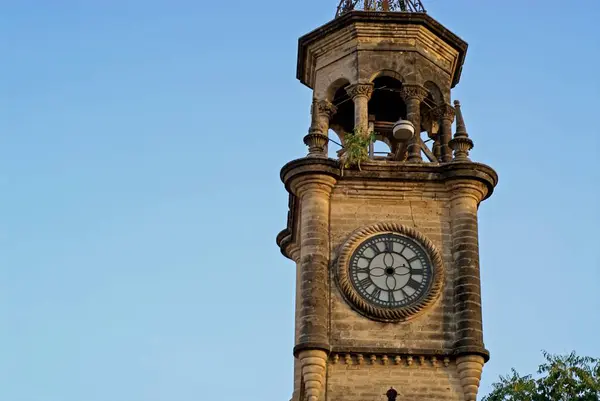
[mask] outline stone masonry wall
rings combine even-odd
[[[397,401],[464,401],[464,396],[462,390],[455,363],[451,362],[447,368],[440,363],[433,367],[428,361],[423,366],[416,362],[410,366],[404,363],[399,365],[391,364],[387,365],[379,364],[347,365],[341,362],[336,364],[330,363],[328,367],[327,388],[326,401],[381,401],[386,399],[384,394],[392,385],[398,393]]]
[[[450,353],[454,342],[453,276],[451,248],[452,244],[448,198],[444,184],[430,183],[398,184],[370,182],[346,182],[340,181],[333,192],[331,199],[331,225],[330,236],[332,255],[331,261],[335,261],[340,248],[355,229],[384,221],[395,222],[413,227],[431,239],[442,253],[446,270],[446,278],[443,292],[438,301],[422,314],[404,323],[384,323],[375,321],[363,316],[350,307],[339,291],[335,278],[335,267],[332,262],[331,275],[331,314],[330,341],[334,349],[378,347],[376,348],[396,348],[414,350],[433,350]]]

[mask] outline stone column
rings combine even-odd
[[[300,362],[305,392],[308,400],[317,401],[324,388],[327,356],[330,348],[329,339],[329,227],[330,195],[336,180],[331,175],[311,174],[299,177],[292,183],[292,190],[300,200],[300,248],[298,277],[299,281],[299,303],[296,317],[297,335],[294,354]]]
[[[309,148],[308,157],[327,157],[328,141],[328,133],[330,120],[333,115],[337,111],[334,105],[330,102],[326,100],[321,100],[319,101],[314,97],[311,109],[311,126],[308,134],[304,138],[304,142]]]
[[[326,100],[321,100],[316,102],[315,115],[316,113],[315,124],[315,128],[319,130],[321,134],[328,136],[330,121],[333,115],[337,112],[337,108],[330,102]]]
[[[455,112],[451,105],[447,104],[439,106],[432,110],[434,118],[439,119],[440,129],[440,148],[441,162],[448,162],[452,161],[452,152],[449,146],[449,143],[452,137],[452,123],[454,119]]]
[[[436,137],[431,138],[434,142],[432,147],[432,151],[434,154],[437,160],[437,161],[441,161],[441,147],[440,142],[439,135],[434,136]]]
[[[417,138],[420,138],[421,118],[420,111],[420,105],[429,92],[423,87],[419,85],[403,85],[401,91],[401,95],[406,104],[407,110],[407,120],[411,122],[415,129],[415,134],[408,144],[408,155],[407,162],[422,162],[420,142]]]
[[[373,90],[373,83],[359,84],[361,83],[350,86],[347,90],[348,95],[353,99],[354,105],[354,112],[355,116],[354,121],[354,125],[355,129],[360,130],[363,134],[368,132],[368,103],[371,97]]]
[[[452,250],[454,265],[456,272],[454,283],[454,295],[456,327],[456,339],[454,347],[466,400],[475,400],[482,368],[489,355],[484,346],[483,337],[481,303],[477,208],[480,203],[487,193],[487,187],[478,181],[457,179],[450,182],[451,196]]]

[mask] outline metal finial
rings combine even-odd
[[[340,0],[336,14],[336,18],[346,13],[354,10],[388,12],[426,12],[421,0],[344,0]]]

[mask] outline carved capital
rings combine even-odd
[[[371,96],[373,91],[373,86],[372,82],[367,84],[356,84],[349,87],[346,90],[349,96],[354,99],[354,98],[362,96],[368,98],[369,100]]]
[[[449,120],[450,122],[454,120],[455,114],[455,110],[451,105],[447,104],[443,104],[431,110],[431,114],[435,119],[442,120]]]
[[[294,194],[300,198],[310,193],[315,193],[322,197],[328,198],[337,180],[333,177],[323,174],[307,174],[296,178],[290,185]]]
[[[423,87],[419,85],[411,84],[413,85],[403,85],[401,89],[400,93],[404,101],[417,100],[421,102],[427,97],[428,91]]]
[[[330,119],[337,111],[337,108],[330,102],[326,100],[321,100],[316,102],[316,112],[321,115],[323,115]]]
[[[464,179],[455,179],[447,182],[447,185],[452,192],[450,198],[452,202],[459,201],[463,198],[470,198],[477,206],[488,194],[488,189],[486,185],[476,180]]]

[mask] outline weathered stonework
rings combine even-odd
[[[487,359],[481,333],[481,313],[478,272],[476,213],[478,204],[490,195],[497,181],[495,171],[484,165],[470,162],[441,165],[404,165],[398,162],[367,162],[362,171],[350,170],[341,178],[333,160],[306,159],[295,160],[282,169],[282,178],[286,185],[299,199],[301,205],[286,232],[298,231],[296,227],[301,225],[300,236],[292,241],[313,249],[300,255],[319,254],[318,258],[300,259],[298,279],[296,354],[307,349],[317,349],[331,354],[327,361],[326,386],[327,399],[353,399],[345,391],[351,387],[364,396],[374,397],[380,390],[394,386],[402,395],[415,400],[461,400],[463,382],[470,394],[479,378],[473,367]],[[437,301],[416,318],[400,323],[380,322],[357,312],[342,295],[335,273],[336,263],[343,245],[356,230],[390,220],[422,232],[439,249],[446,267],[444,289]],[[396,357],[415,370],[382,371],[382,367],[397,367]],[[469,362],[468,369],[456,370],[456,357]],[[296,246],[288,245],[281,250],[289,257]],[[302,375],[297,373],[296,387],[302,384]],[[334,366],[341,361],[344,368]],[[420,376],[424,381],[413,381]],[[320,273],[314,276],[315,267]]]
[[[345,401],[382,400],[386,399],[384,395],[391,386],[386,383],[394,383],[393,387],[398,391],[398,400],[463,400],[463,389],[454,360],[447,359],[439,362],[432,357],[404,356],[398,358],[384,355],[369,355],[367,363],[367,358],[363,357],[363,362],[359,363],[359,355],[352,355],[350,364],[343,358],[339,358],[338,362],[333,363],[336,354],[330,360],[328,368],[327,386],[328,400]]]
[[[290,196],[287,226],[276,238],[282,253],[296,263],[294,382],[292,401],[366,401],[385,400],[390,387],[398,392],[397,401],[476,401],[482,367],[489,357],[483,341],[477,215],[479,204],[491,195],[497,183],[497,174],[487,165],[472,162],[468,155],[474,144],[467,133],[459,102],[452,108],[450,91],[459,81],[467,44],[425,13],[388,13],[351,11],[299,39],[298,78],[313,90],[312,122],[304,141],[308,148],[307,156],[284,165],[280,175]],[[352,286],[345,269],[354,251],[364,239],[385,232],[414,239],[427,253],[432,266],[431,271],[426,293],[405,306],[392,310],[368,304]],[[342,138],[353,129],[373,131],[379,128],[376,138],[389,144],[392,156],[379,157],[371,152],[359,169],[350,167],[341,174],[342,162],[327,157],[328,135],[330,128]],[[397,129],[405,124],[408,119],[416,130],[412,137]],[[431,151],[424,143],[420,133],[425,132],[434,141]],[[452,137],[452,123],[456,115],[458,128]]]
[[[328,90],[335,81],[345,79],[352,84],[372,81],[377,74],[387,71],[400,78],[402,82],[421,85],[428,81],[434,82],[449,100],[450,88],[458,83],[467,47],[467,44],[428,15],[419,13],[387,13],[354,11],[344,15],[300,38],[297,76],[300,81],[314,90],[317,98],[322,99],[328,98]]]

